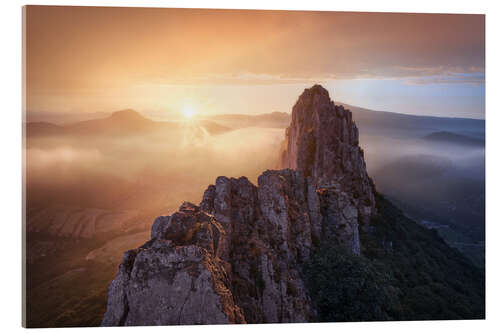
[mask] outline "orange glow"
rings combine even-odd
[[[183,113],[183,102],[187,97],[200,101],[203,114],[225,113],[260,113],[275,110],[288,112],[291,105],[275,105],[270,95],[275,94],[277,85],[288,91],[277,92],[293,99],[306,87],[314,83],[337,79],[374,78],[396,78],[454,72],[484,71],[484,15],[403,14],[379,13],[182,9],[98,7],[26,6],[27,110],[32,111],[71,112],[108,112],[125,108],[155,112],[167,118],[190,118],[192,113]],[[228,105],[227,99],[239,100],[239,104]]]
[[[187,106],[186,106],[183,111],[184,117],[188,119],[192,119],[195,116],[196,112],[193,107]]]

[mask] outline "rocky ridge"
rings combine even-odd
[[[326,191],[339,189],[357,209],[362,224],[368,224],[370,216],[375,213],[374,184],[367,174],[363,151],[359,146],[359,132],[350,112],[341,105],[337,106],[330,98],[328,91],[319,85],[315,85],[311,88],[305,90],[293,108],[291,124],[286,130],[286,137],[283,143],[280,167],[302,171],[305,177],[316,187]]]
[[[318,85],[304,91],[293,108],[291,125],[287,130],[280,161],[282,170],[268,170],[259,177],[257,187],[244,177],[236,178],[218,177],[214,185],[208,187],[199,206],[186,202],[173,215],[157,217],[152,227],[151,240],[139,248],[125,252],[118,272],[109,289],[107,310],[102,321],[102,326],[246,323],[304,322],[314,320],[316,313],[305,286],[300,267],[308,260],[312,250],[323,240],[334,242],[356,254],[360,252],[359,228],[369,225],[370,217],[375,213],[374,186],[367,174],[362,151],[359,147],[357,128],[349,111],[331,101],[328,92],[322,87]]]

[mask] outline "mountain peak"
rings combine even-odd
[[[359,136],[357,127],[352,118],[351,112],[342,106],[336,106],[330,99],[328,91],[320,85],[315,85],[311,88],[305,89],[294,106],[292,112],[292,121],[286,131],[286,136],[282,146],[282,151],[280,164],[281,168],[288,168],[300,171],[318,186],[323,188],[338,187],[344,192],[353,194],[360,207],[360,211],[367,212],[363,219],[367,221],[374,210],[374,186],[367,173],[363,150],[359,147]]]
[[[132,109],[126,109],[118,111],[112,113],[110,117],[111,119],[124,120],[129,120],[134,121],[139,120],[143,120],[148,119],[143,116],[143,115],[136,111]]]
[[[310,104],[321,105],[325,105],[333,103],[330,98],[329,92],[322,85],[316,84],[310,88],[305,89],[298,99],[297,104],[301,104],[305,105]]]
[[[292,120],[286,131],[284,147],[281,159],[281,167],[300,170],[307,176],[311,176],[319,182],[329,182],[344,178],[344,173],[357,173],[361,178],[361,174],[366,174],[364,159],[359,144],[359,135],[357,127],[352,118],[351,112],[340,105],[336,106],[330,99],[328,91],[320,85],[315,85],[303,92],[292,109]],[[350,160],[349,156],[344,154],[352,152],[359,155],[360,164]]]
[[[328,90],[321,85],[320,84],[316,84],[309,88],[305,89],[303,94],[305,93],[316,94],[320,95],[327,96],[329,97],[329,93]]]

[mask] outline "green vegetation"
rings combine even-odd
[[[412,219],[418,221],[429,219],[436,222],[437,228],[435,228],[439,235],[449,246],[458,250],[468,258],[474,264],[483,270],[485,266],[484,222],[484,215],[477,216],[477,221],[483,221],[482,223],[456,223],[458,219],[452,218],[446,218],[446,213],[442,214],[434,214],[431,210],[413,206],[407,203],[400,201],[392,197],[388,198],[399,207]],[[439,210],[435,207],[431,207],[433,211]],[[484,211],[484,203],[480,210]],[[482,200],[478,199],[479,203]]]
[[[105,240],[82,240],[78,243],[70,239],[56,238],[52,236],[28,234],[28,244],[33,245],[41,241],[49,242],[55,247],[55,251],[49,255],[42,257],[27,265],[27,327],[32,328],[55,327],[78,327],[99,326],[105,310],[109,285],[116,274],[118,264],[105,264],[85,259],[86,253],[105,244]],[[28,258],[34,250],[28,249]]]
[[[349,254],[335,246],[333,242],[324,242],[313,255],[310,262],[303,267],[309,292],[317,308],[319,321],[417,320],[468,319],[479,319],[485,316],[485,293],[484,272],[475,266],[457,250],[448,246],[434,230],[428,230],[409,219],[398,209],[382,196],[377,195],[378,216],[374,218],[370,227],[360,233],[362,252],[361,257]]]
[[[306,280],[310,293],[318,311],[319,320],[324,322],[343,321],[390,320],[385,305],[390,303],[391,298],[388,280],[390,276],[377,268],[366,258],[350,254],[337,247],[324,244],[320,249],[306,265]]]

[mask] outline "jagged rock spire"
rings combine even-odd
[[[218,177],[215,184],[208,187],[199,206],[184,202],[177,212],[170,216],[157,218],[152,228],[151,240],[138,249],[126,252],[118,273],[109,290],[108,303],[102,326],[125,325],[306,322],[314,318],[314,309],[306,290],[300,267],[309,260],[311,251],[323,241],[334,242],[356,254],[360,254],[359,225],[367,225],[375,209],[373,185],[367,175],[362,151],[358,145],[358,133],[349,111],[334,105],[324,87],[316,85],[301,94],[293,109],[291,125],[287,130],[281,161],[284,170],[268,170],[258,177],[258,187],[244,177],[236,178]]]
[[[363,151],[359,146],[359,136],[357,127],[352,118],[351,112],[342,106],[337,106],[330,98],[328,91],[320,85],[315,85],[309,89],[305,89],[293,107],[291,125],[287,128],[280,158],[280,168],[289,168],[300,171],[320,188],[328,188],[334,186],[339,186],[343,192],[351,193],[359,206],[362,216],[369,215],[374,208],[374,186],[367,174]]]

